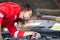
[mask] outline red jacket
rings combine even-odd
[[[17,17],[18,19],[19,14],[21,10],[21,6],[18,5],[18,4],[11,2],[6,2],[4,3],[0,3],[0,14],[1,14],[5,17],[1,18],[3,17],[0,17],[0,24],[2,24],[2,27],[7,27],[11,35],[14,36],[14,32],[17,30],[15,26],[14,25],[14,21]],[[22,34],[23,34],[23,33],[22,32]]]

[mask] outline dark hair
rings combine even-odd
[[[27,3],[25,3],[22,5],[22,9],[26,8],[31,9],[30,5]]]
[[[0,3],[5,2],[9,2],[6,0],[0,0]]]
[[[17,19],[13,22],[18,22],[16,23],[21,22],[23,24],[25,24],[25,20],[24,20],[20,18]]]

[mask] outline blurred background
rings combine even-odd
[[[60,32],[60,31],[56,31],[52,30],[49,29],[53,27],[52,26],[56,23],[60,23],[60,22],[53,21],[48,19],[49,20],[42,20],[44,19],[40,17],[42,16],[43,17],[51,17],[49,18],[59,17],[60,19],[60,0],[0,0],[0,3],[4,2],[9,1],[15,2],[21,5],[25,4],[23,3],[28,3],[31,7],[33,10],[33,14],[31,18],[32,20],[32,22],[36,23],[40,23],[40,22],[42,23],[37,26],[35,26],[31,29],[34,31],[38,31],[37,32],[41,33],[42,37],[42,38],[36,40],[60,40],[60,34],[59,36]],[[9,33],[5,31],[5,33],[3,30],[2,34],[4,39],[7,38],[9,39],[7,40],[12,40],[12,39]],[[20,39],[23,40],[31,40],[29,38],[31,37],[27,37],[26,39]]]

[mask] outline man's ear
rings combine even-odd
[[[16,26],[17,28],[18,23],[16,22],[15,21],[14,26]]]

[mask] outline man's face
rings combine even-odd
[[[14,24],[17,28],[17,30],[21,30],[21,27],[24,25],[20,22],[15,22]]]
[[[32,16],[32,11],[31,10],[29,11],[22,11],[19,16],[19,18],[25,19],[26,20],[30,20],[31,14]]]

